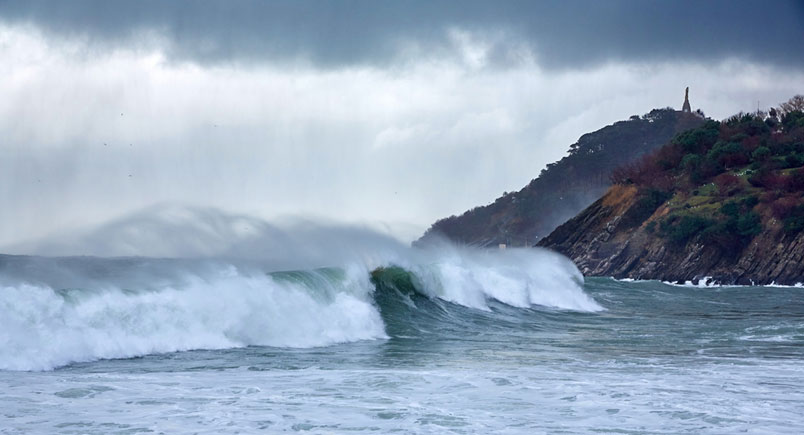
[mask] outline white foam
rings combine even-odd
[[[793,285],[786,285],[776,284],[775,282],[771,282],[773,283],[766,285],[767,287],[782,288],[804,288],[804,283],[799,282]]]
[[[683,283],[684,284],[670,281],[660,281],[664,284],[678,287],[701,288],[729,288],[752,287],[788,288],[804,288],[804,283],[797,283],[793,285],[784,285],[773,283],[762,285],[751,284],[753,285],[731,284],[722,284],[715,280],[711,277],[707,276],[702,278],[695,282],[688,280]],[[622,282],[628,282],[624,280],[619,280]]]
[[[421,287],[431,295],[452,302],[474,308],[488,310],[487,300],[492,299],[516,307],[526,308],[535,305],[579,311],[599,311],[604,309],[583,291],[583,277],[575,266],[566,258],[546,250],[538,249],[477,250],[456,248],[450,252],[441,251],[429,264],[409,266],[421,283]]]
[[[701,277],[697,282],[695,282],[688,280],[683,283],[674,282],[670,281],[661,281],[663,284],[680,287],[708,288],[724,287],[709,276]]]
[[[37,257],[22,261],[0,279],[0,369],[23,370],[45,370],[77,362],[197,349],[216,349],[259,345],[285,347],[314,347],[361,340],[385,338],[385,326],[374,302],[369,272],[375,267],[397,265],[410,270],[421,293],[480,310],[489,310],[488,301],[493,299],[514,307],[543,306],[576,311],[597,311],[603,308],[583,292],[583,276],[567,258],[542,249],[482,250],[447,246],[432,249],[355,249],[356,255],[332,258],[339,270],[299,272],[304,279],[286,274],[267,275],[259,269],[240,269],[221,261],[167,260],[137,260],[127,261],[86,258],[60,260]]]
[[[301,284],[281,281],[267,276],[245,276],[231,268],[222,270],[214,278],[189,276],[182,287],[167,287],[152,291],[131,292],[112,287],[88,291],[72,291],[62,294],[47,286],[26,284],[0,287],[0,369],[23,370],[45,370],[75,362],[109,358],[122,358],[156,353],[195,349],[213,349],[260,345],[291,347],[312,347],[359,340],[385,338],[384,327],[379,313],[370,300],[371,288],[367,278],[348,273],[342,282],[330,282],[330,287],[312,292]]]

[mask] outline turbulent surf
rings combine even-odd
[[[445,246],[422,250],[370,243],[372,249],[348,249],[332,241],[307,257],[297,244],[292,264],[309,267],[278,267],[269,254],[261,258],[129,258],[0,256],[0,418],[3,426],[24,433],[79,433],[194,432],[239,433],[305,431],[315,433],[390,432],[402,427],[421,433],[514,433],[663,432],[669,427],[676,433],[801,432],[802,366],[804,359],[804,307],[801,287],[681,287],[653,281],[623,282],[605,278],[583,278],[567,259],[542,250],[483,251]]]
[[[582,291],[582,277],[569,261],[545,251],[515,250],[492,252],[456,248],[417,252],[405,258],[396,254],[394,262],[375,258],[368,262],[352,262],[342,266],[278,272],[257,262],[202,259],[184,259],[0,256],[0,370],[46,370],[78,362],[198,349],[221,349],[255,346],[305,348],[357,341],[385,339],[394,334],[451,327],[447,324],[462,321],[453,312],[459,307],[477,311],[492,312],[496,303],[521,309],[537,308],[594,312],[602,308]]]

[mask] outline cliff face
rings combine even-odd
[[[792,234],[785,232],[778,221],[770,223],[742,249],[711,242],[701,233],[681,246],[648,229],[651,222],[658,222],[672,213],[672,206],[664,203],[644,221],[633,221],[638,212],[638,191],[636,187],[615,185],[601,198],[577,216],[559,227],[537,245],[557,251],[571,258],[585,276],[612,276],[616,278],[655,279],[670,281],[697,281],[707,276],[722,284],[768,284],[773,283],[791,285],[804,281],[804,233]]]
[[[613,170],[622,165],[633,161],[663,145],[678,133],[701,125],[705,120],[699,115],[667,109],[657,109],[641,117],[636,116],[584,135],[570,147],[568,156],[547,166],[539,176],[518,192],[505,193],[491,204],[474,208],[458,216],[453,216],[437,221],[417,243],[420,243],[437,234],[459,243],[477,246],[495,246],[500,243],[516,246],[529,246],[552,231],[555,227],[575,215],[602,195],[611,184],[610,177]]]
[[[804,112],[794,111],[781,116],[760,114],[739,114],[721,123],[713,121],[677,136],[671,142],[635,164],[616,170],[613,177],[616,182],[601,198],[540,241],[538,245],[555,250],[571,258],[585,275],[677,281],[694,281],[707,277],[724,284],[795,284],[804,281]]]

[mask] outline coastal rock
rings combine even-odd
[[[555,250],[571,258],[585,275],[612,276],[617,278],[654,279],[686,282],[707,278],[723,284],[796,284],[804,281],[804,112],[797,110],[785,112],[781,106],[776,116],[762,112],[737,114],[721,122],[709,120],[703,125],[675,136],[669,143],[637,162],[617,169],[612,176],[613,185],[602,197],[540,241],[538,245]]]
[[[617,226],[635,205],[637,191],[635,187],[615,185],[601,198],[577,216],[559,227],[537,245],[560,252],[573,260],[585,276],[611,276],[616,278],[651,279],[680,282],[697,281],[706,277],[723,284],[777,284],[792,285],[804,281],[804,232],[794,236],[787,235],[777,225],[764,228],[741,252],[732,252],[716,244],[705,242],[698,236],[682,246],[669,246],[668,241],[649,231],[647,223],[666,213],[666,204],[658,208],[649,219],[634,227]],[[586,234],[596,234],[590,241]]]

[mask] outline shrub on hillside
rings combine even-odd
[[[689,153],[684,155],[681,161],[681,167],[684,169],[689,171],[696,170],[700,167],[702,160],[701,156],[699,154]]]
[[[784,159],[785,167],[790,168],[800,167],[800,166],[804,165],[804,154],[798,153],[792,153],[787,155]]]
[[[804,191],[804,168],[800,168],[792,171],[786,178],[786,187],[788,191],[793,192],[800,192]]]
[[[779,198],[771,203],[770,208],[772,213],[775,217],[780,219],[784,219],[790,216],[792,212],[797,206],[801,204],[802,200],[800,197],[787,196],[785,197]]]
[[[798,111],[794,111],[783,115],[781,123],[785,132],[790,132],[799,127],[804,127],[804,112]]]
[[[640,197],[626,213],[623,217],[623,225],[628,226],[635,226],[641,224],[644,220],[648,218],[663,204],[673,195],[664,190],[654,189],[648,189],[641,193]]]
[[[679,217],[677,216],[672,216],[665,219],[660,223],[660,229],[663,235],[672,243],[679,245],[685,244],[693,237],[708,228],[713,226],[717,223],[715,220],[695,215],[687,215]]]
[[[755,172],[748,178],[748,182],[753,186],[773,190],[787,190],[788,181],[787,177],[781,174],[778,174],[772,171],[764,167]]]
[[[797,234],[803,230],[804,230],[804,204],[801,204],[792,209],[789,216],[783,220],[783,227],[785,232],[789,234]]]
[[[748,241],[755,236],[759,234],[762,230],[761,218],[755,211],[750,211],[741,215],[737,218],[736,225],[737,233],[746,241]]]
[[[751,155],[753,160],[761,162],[767,160],[771,153],[771,151],[768,147],[764,146],[760,146],[753,151]]]
[[[723,216],[701,231],[701,236],[705,239],[713,242],[728,250],[738,252],[744,248],[751,239],[762,231],[763,227],[760,215],[752,210],[758,204],[759,200],[756,196],[749,196],[737,201],[729,201],[722,205],[718,213]]]
[[[675,137],[671,143],[679,145],[683,153],[701,153],[707,148],[714,144],[718,137],[719,133],[720,124],[716,121],[709,120],[702,126],[698,128],[681,133]]]
[[[724,173],[715,177],[713,181],[717,188],[720,195],[725,196],[729,196],[735,193],[740,187],[741,183],[741,179],[735,175],[728,173]]]
[[[732,142],[718,141],[706,155],[707,159],[717,161],[727,167],[732,167],[747,164],[750,160],[742,146],[736,142]]]

